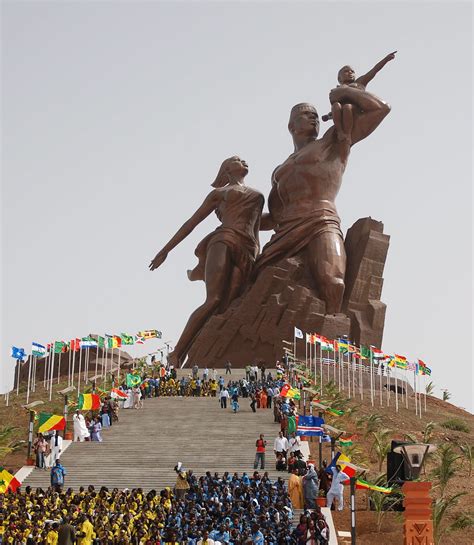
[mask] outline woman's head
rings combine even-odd
[[[237,156],[233,156],[223,161],[215,180],[211,185],[216,188],[221,188],[231,183],[235,182],[244,178],[248,172],[248,166],[246,162]]]

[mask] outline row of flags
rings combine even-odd
[[[418,359],[417,362],[409,362],[405,356],[397,354],[390,355],[386,354],[381,350],[373,346],[368,347],[363,345],[359,347],[354,344],[346,338],[330,339],[318,334],[314,333],[304,335],[302,330],[294,326],[294,338],[305,340],[307,344],[314,345],[320,345],[322,351],[337,352],[341,354],[352,354],[354,358],[361,360],[375,360],[380,364],[384,364],[391,368],[412,371],[421,376],[431,376],[431,370],[422,360]]]
[[[37,357],[42,358],[47,356],[51,353],[58,354],[70,352],[77,352],[82,349],[91,348],[96,348],[111,349],[138,344],[143,344],[148,340],[156,338],[161,340],[162,336],[162,332],[154,329],[140,331],[135,335],[124,333],[117,335],[112,335],[106,334],[103,336],[98,335],[97,337],[89,336],[73,339],[69,341],[56,341],[43,345],[36,342],[32,342],[31,351],[31,355]],[[11,357],[17,360],[23,360],[29,355],[24,348],[12,346]]]

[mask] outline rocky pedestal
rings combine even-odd
[[[236,368],[252,363],[264,361],[271,364],[283,357],[282,341],[293,342],[294,325],[304,332],[316,332],[330,338],[346,335],[357,344],[381,345],[386,307],[380,300],[383,281],[382,275],[389,244],[389,237],[383,234],[383,224],[369,218],[364,218],[357,221],[348,231],[345,243],[348,259],[343,313],[335,315],[325,315],[325,302],[318,298],[317,288],[310,277],[303,255],[285,259],[262,270],[254,284],[222,314],[214,316],[209,320],[194,341],[189,353],[187,364],[199,363],[220,368],[229,359]],[[297,341],[297,357],[304,357],[305,346],[303,341]]]

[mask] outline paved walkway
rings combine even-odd
[[[141,487],[145,490],[158,489],[175,484],[176,478],[173,468],[178,461],[182,461],[186,469],[193,469],[196,475],[203,475],[206,471],[252,473],[255,451],[255,442],[261,432],[267,440],[267,468],[272,478],[283,476],[287,478],[287,473],[276,472],[273,453],[273,443],[280,426],[273,422],[273,410],[257,409],[256,414],[251,411],[248,399],[240,398],[241,411],[234,415],[230,408],[221,409],[217,398],[161,398],[146,399],[144,410],[127,409],[119,411],[120,422],[103,431],[104,443],[90,442],[74,443],[62,454],[61,461],[67,470],[66,487],[77,488],[88,485],[126,488]],[[49,472],[36,469],[26,478],[23,485],[48,487],[49,483]],[[241,375],[241,370],[236,370],[232,375],[232,379]]]

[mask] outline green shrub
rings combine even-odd
[[[447,420],[441,424],[443,427],[452,430],[467,433],[471,432],[469,427],[464,420],[457,418],[454,418]]]

